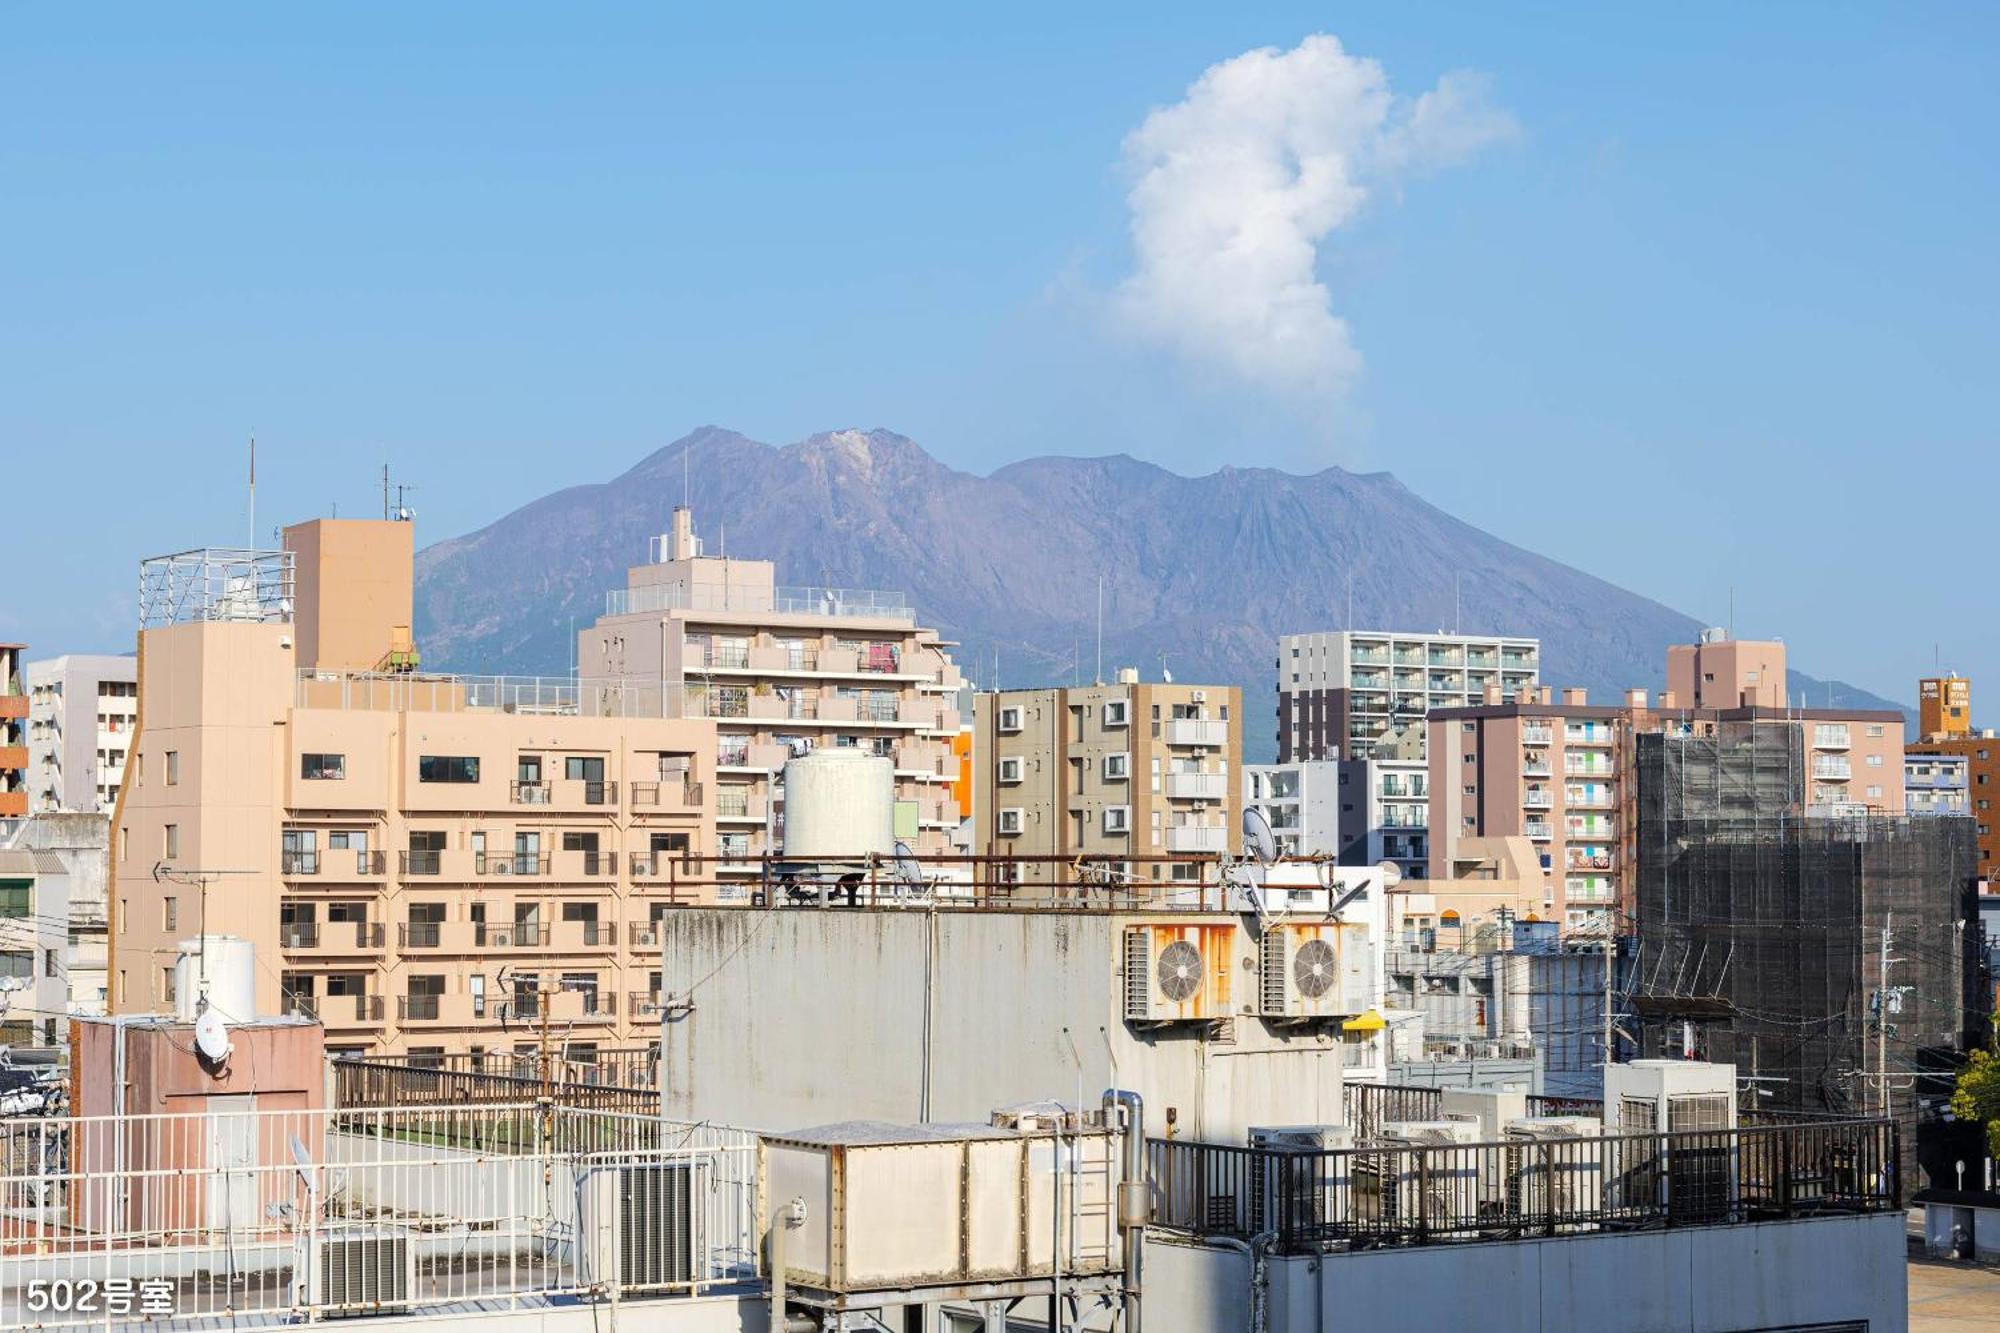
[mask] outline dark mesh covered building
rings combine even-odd
[[[1632,908],[1637,938],[1628,997],[1643,1054],[1676,1056],[1691,1041],[1698,1057],[1735,1063],[1762,1108],[1879,1113],[1885,1083],[1891,1112],[1903,1125],[1907,1167],[1922,1105],[1949,1093],[1949,1080],[1919,1077],[1982,1038],[1986,1008],[1978,983],[1974,831],[1971,819],[1815,811],[1803,805],[1805,756],[1798,726],[1754,721],[1723,724],[1707,734],[1660,733],[1637,736],[1630,846],[1636,872]],[[1886,1008],[1886,1026],[1877,1031],[1876,1006]]]

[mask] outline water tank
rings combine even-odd
[[[787,762],[784,769],[785,825],[783,851],[787,860],[857,860],[870,852],[887,856],[894,852],[894,776],[892,759],[862,753],[855,748],[821,748]]]
[[[256,1017],[254,948],[250,942],[239,937],[212,934],[181,942],[175,968],[176,1018],[191,1022],[196,1016],[196,1000],[205,987],[211,1005],[230,1023],[246,1022]]]

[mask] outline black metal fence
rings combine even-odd
[[[595,1060],[541,1059],[537,1056],[500,1054],[340,1059],[333,1062],[335,1103],[341,1108],[488,1105],[530,1102],[545,1098],[563,1106],[589,1110],[658,1114],[660,1110],[656,1058],[651,1051],[604,1052]]]
[[[1689,1133],[1517,1139],[1499,1142],[1378,1145],[1327,1151],[1257,1149],[1153,1139],[1149,1144],[1149,1177],[1154,1191],[1155,1225],[1192,1234],[1250,1239],[1268,1235],[1281,1250],[1340,1245],[1363,1248],[1546,1236],[1578,1232],[1726,1224],[1836,1213],[1896,1211],[1902,1206],[1896,1170],[1897,1128],[1888,1120],[1847,1120]]]

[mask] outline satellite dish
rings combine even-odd
[[[894,845],[895,874],[899,885],[914,897],[925,892],[926,884],[922,867],[911,848],[905,841],[897,840]]]
[[[195,1021],[194,1038],[197,1051],[201,1057],[212,1065],[220,1065],[228,1059],[232,1051],[227,1028],[219,1011],[212,1007],[204,1008]]]
[[[1392,888],[1400,884],[1403,878],[1403,873],[1399,865],[1395,861],[1385,860],[1378,863],[1377,867],[1381,872],[1385,889]]]
[[[289,1146],[296,1165],[302,1168],[311,1168],[314,1164],[310,1152],[301,1138],[296,1134],[291,1134],[289,1138]]]
[[[1275,859],[1277,854],[1275,839],[1269,822],[1261,810],[1254,807],[1245,807],[1242,818],[1242,831],[1249,851],[1261,863],[1267,864]]]

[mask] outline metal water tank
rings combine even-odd
[[[196,1002],[204,987],[210,1003],[229,1023],[241,1023],[256,1018],[254,945],[240,937],[211,934],[180,942],[175,966],[176,1018],[191,1022],[196,1016]]]
[[[871,853],[887,856],[894,853],[894,775],[892,759],[865,754],[855,748],[820,748],[787,762],[784,769],[785,822],[783,852],[787,860],[852,861]]]

